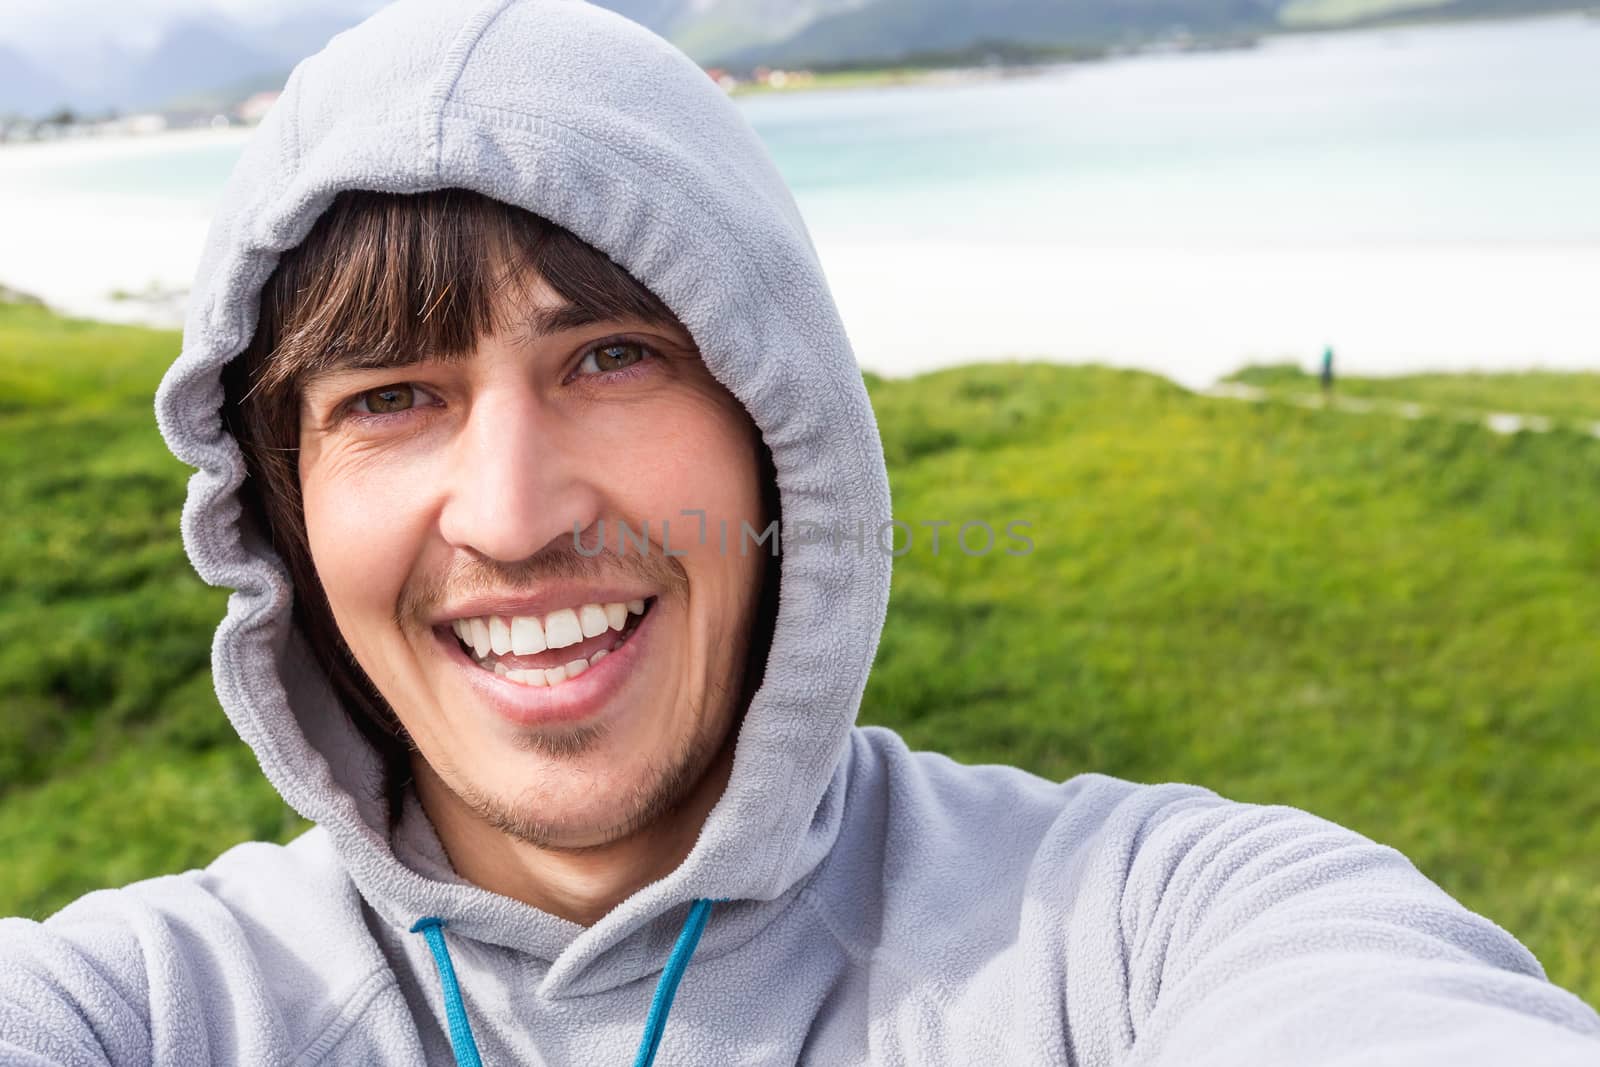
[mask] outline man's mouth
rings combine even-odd
[[[481,668],[515,683],[536,687],[556,686],[579,675],[625,643],[657,600],[652,598],[622,602],[592,603],[557,610],[541,617],[484,616],[454,620],[450,625],[466,654]]]

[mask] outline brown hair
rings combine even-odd
[[[414,195],[353,191],[339,194],[302,242],[284,255],[261,293],[257,328],[249,346],[224,369],[224,420],[243,451],[248,475],[240,491],[247,515],[285,562],[295,590],[294,619],[352,721],[382,756],[391,825],[410,775],[411,741],[340,635],[310,555],[301,500],[298,466],[300,390],[308,376],[357,352],[363,361],[414,362],[417,352],[445,358],[470,352],[481,338],[511,324],[496,320],[500,291],[532,276],[542,279],[571,306],[562,316],[571,325],[629,317],[686,331],[664,303],[611,259],[561,227],[527,211],[466,190],[449,189]],[[746,673],[745,699],[753,690],[765,661],[776,604],[776,560],[770,556]],[[761,450],[762,492],[769,519],[780,517],[771,452]]]

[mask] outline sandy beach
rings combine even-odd
[[[1370,376],[1430,370],[1600,369],[1600,339],[1594,332],[1593,294],[1600,279],[1600,246],[1221,248],[862,245],[823,236],[818,241],[828,274],[863,367],[895,376],[978,360],[1030,358],[1100,363],[1151,370],[1197,389],[1248,363],[1293,362],[1311,368],[1325,345],[1334,345],[1342,371]]]
[[[115,300],[115,292],[183,292],[191,285],[216,195],[175,196],[149,184],[119,180],[131,168],[160,172],[164,158],[198,149],[232,154],[243,145],[251,131],[232,129],[173,132],[147,136],[88,138],[50,143],[4,145],[0,152],[0,283],[37,296],[64,312],[110,321],[181,325],[182,301]]]

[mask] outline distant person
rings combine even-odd
[[[1322,355],[1320,375],[1321,390],[1325,402],[1331,398],[1334,384],[1334,351],[1332,346],[1326,346]]]
[[[739,551],[740,532],[820,528],[873,537],[892,516],[883,453],[867,392],[795,203],[739,110],[693,62],[631,21],[573,0],[400,0],[301,65],[243,157],[214,218],[183,345],[156,398],[160,425],[175,453],[198,467],[183,516],[184,543],[206,580],[236,589],[212,650],[218,696],[275,788],[317,827],[286,847],[246,843],[199,870],[88,895],[45,921],[0,920],[0,1065],[903,1064],[1280,1067],[1305,1063],[1589,1067],[1600,1061],[1600,1016],[1545,975],[1513,936],[1449,898],[1396,851],[1294,808],[1236,804],[1194,785],[1140,785],[1087,772],[1060,785],[1005,766],[966,767],[854,724],[888,605],[891,556],[869,545],[763,542]],[[972,671],[1004,670],[993,649],[969,647]],[[624,550],[621,525],[648,538]]]

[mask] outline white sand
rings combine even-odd
[[[60,310],[102,319],[172,325],[181,323],[181,307],[112,300],[112,291],[187,290],[192,284],[212,206],[209,200],[116,193],[94,193],[53,186],[50,175],[73,167],[107,168],[110,186],[116,185],[116,167],[190,146],[243,144],[248,130],[198,130],[139,137],[87,138],[51,143],[0,146],[0,283],[39,296]]]
[[[1393,374],[1424,370],[1600,369],[1600,339],[1594,294],[1600,291],[1600,245],[1526,246],[1271,248],[1110,248],[920,244],[864,245],[824,236],[817,243],[863,367],[894,376],[979,360],[1022,357],[1146,368],[1196,388],[1250,362],[1295,362],[1310,369],[1331,343],[1341,373]]]
[[[7,143],[0,147],[0,181],[8,174],[37,167],[42,163],[109,163],[142,156],[163,155],[187,146],[241,145],[248,141],[254,129],[245,127],[232,127],[223,129],[203,128],[170,131],[146,135],[83,136],[51,141]]]

